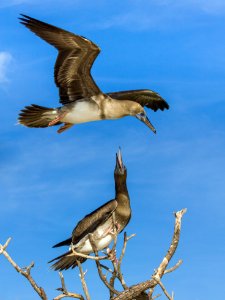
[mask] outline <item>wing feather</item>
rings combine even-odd
[[[107,93],[111,98],[121,100],[129,100],[137,102],[141,105],[150,108],[155,111],[159,109],[163,111],[165,109],[169,109],[169,106],[167,102],[157,93],[151,90],[130,90],[128,91],[124,91],[109,93]]]
[[[84,98],[101,93],[101,91],[91,76],[90,71],[94,61],[100,52],[100,48],[91,41],[81,36],[73,34],[73,33],[43,22],[25,15],[20,18],[22,24],[28,28],[38,36],[53,46],[58,50],[58,56],[55,64],[54,73],[55,82],[58,88],[59,86],[60,103],[65,104],[79,99]]]
[[[108,219],[112,214],[115,210],[117,206],[117,201],[115,200],[111,200],[106,203],[91,213],[85,216],[77,225],[73,231],[72,236],[72,243],[75,244],[80,241],[83,237],[89,233],[92,233],[97,227]]]

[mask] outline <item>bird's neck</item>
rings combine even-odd
[[[126,180],[123,178],[119,178],[121,177],[117,178],[116,178],[115,182],[116,198],[119,206],[130,206],[130,200],[127,188]]]
[[[115,178],[115,185],[116,197],[117,199],[119,195],[123,195],[129,197],[128,192],[126,181],[127,180],[123,180],[125,179],[123,178],[117,177],[119,178]]]
[[[120,118],[125,116],[130,115],[130,108],[133,102],[128,100],[122,100],[124,101],[107,98],[104,104],[103,108],[104,114],[106,119],[115,119]]]
[[[119,231],[122,231],[129,221],[131,216],[131,212],[130,201],[126,183],[126,180],[119,180],[117,181],[116,182],[116,198],[118,205],[115,212],[116,222],[121,225]]]

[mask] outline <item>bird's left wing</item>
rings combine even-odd
[[[169,109],[169,106],[167,102],[157,93],[151,90],[147,90],[142,89],[144,90],[134,90],[115,92],[111,93],[107,93],[111,98],[119,100],[129,100],[137,102],[141,105],[150,108],[155,111],[159,110]]]
[[[89,233],[91,233],[101,224],[108,219],[112,215],[115,210],[117,206],[117,201],[115,200],[111,200],[106,203],[91,213],[85,216],[77,225],[74,229],[72,235],[72,243],[75,244],[80,241],[83,237]]]
[[[22,24],[28,28],[38,36],[56,48],[59,53],[55,64],[54,75],[56,84],[59,89],[60,99],[60,103],[64,104],[87,97],[98,94],[101,92],[90,74],[90,70],[94,61],[100,52],[100,48],[91,41],[81,36],[73,34],[73,33],[43,22],[25,15],[20,18]]]

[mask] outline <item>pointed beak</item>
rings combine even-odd
[[[136,117],[137,118],[144,123],[156,134],[156,130],[148,118],[147,115],[139,114],[137,114]]]
[[[116,154],[116,165],[115,169],[116,171],[121,173],[121,172],[123,173],[125,169],[125,167],[123,163],[122,156],[120,148],[119,149],[119,150]]]

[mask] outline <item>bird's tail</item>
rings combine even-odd
[[[54,245],[53,248],[64,246],[66,246],[67,244],[67,246],[71,245],[72,241],[72,238],[70,238]]]
[[[58,117],[58,114],[57,109],[52,108],[48,108],[41,106],[33,104],[29,106],[27,106],[22,110],[21,111],[19,115],[18,120],[19,123],[28,127],[38,127],[36,128],[44,127],[48,127],[50,122],[54,120]],[[62,123],[59,121],[57,122],[52,122],[51,126],[52,125],[58,125]]]
[[[75,254],[71,251],[69,251],[63,254],[64,255],[59,256],[48,262],[49,263],[56,261],[56,262],[50,267],[56,271],[59,270],[59,271],[66,270],[70,268],[74,268],[77,266],[77,262],[78,260],[81,264],[82,263],[87,260],[84,258],[74,255]]]

